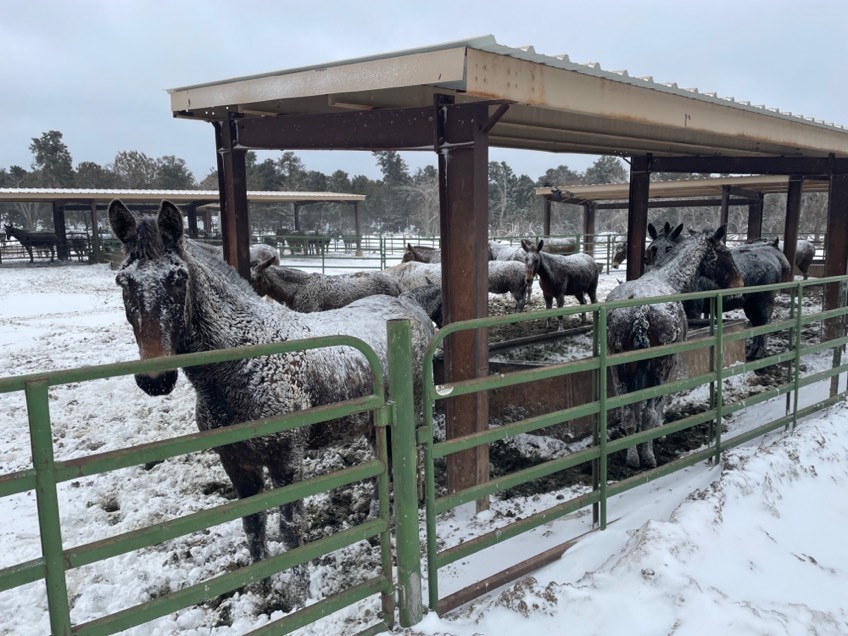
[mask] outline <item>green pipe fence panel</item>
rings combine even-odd
[[[393,625],[395,609],[390,525],[387,428],[394,424],[395,407],[386,401],[381,363],[375,352],[362,341],[343,335],[194,354],[0,378],[0,393],[25,392],[34,467],[0,476],[0,496],[36,491],[42,557],[0,569],[0,592],[44,579],[47,593],[50,628],[53,634],[112,634],[178,611],[368,539],[378,539],[380,552],[379,574],[275,621],[254,633],[286,633],[376,594],[382,599],[382,614],[365,633],[380,633]],[[366,357],[372,371],[372,393],[358,398],[274,417],[61,461],[54,459],[48,388],[130,374],[173,369],[331,346],[352,347]],[[193,513],[73,547],[63,546],[58,489],[59,484],[85,476],[92,476],[213,448],[360,413],[371,413],[376,430],[376,458],[358,464]],[[181,537],[264,510],[348,485],[376,479],[379,503],[378,517],[245,567],[241,567],[137,605],[76,625],[72,624],[66,572]],[[389,355],[389,383],[403,387],[407,383],[412,355],[402,345]],[[388,333],[394,341],[410,340],[410,325],[404,321],[393,321]],[[404,404],[404,416],[410,417],[411,404]],[[391,377],[400,370],[401,380]]]
[[[607,313],[611,308],[644,304],[645,299],[581,306],[523,314],[478,319],[447,325],[439,332],[424,361],[425,393],[425,423],[417,435],[424,460],[425,498],[425,548],[427,556],[428,602],[432,610],[439,609],[439,569],[558,518],[592,505],[594,525],[602,530],[606,526],[608,499],[652,480],[703,461],[719,461],[721,452],[783,427],[794,426],[798,419],[842,400],[846,391],[802,407],[799,403],[799,389],[848,372],[835,356],[846,343],[845,335],[812,344],[802,342],[801,332],[829,320],[845,321],[846,303],[827,311],[809,309],[802,299],[830,283],[846,284],[847,277],[828,278],[770,285],[756,288],[788,294],[790,298],[790,319],[727,333],[720,319],[724,300],[738,291],[696,292],[652,299],[656,303],[708,298],[713,308],[709,335],[696,340],[608,356],[604,337]],[[593,355],[589,358],[467,380],[437,384],[433,380],[434,359],[443,340],[456,331],[489,328],[522,321],[577,314],[585,311],[593,313]],[[435,405],[451,397],[524,384],[531,392],[533,382],[543,379],[590,371],[593,379],[592,402],[544,415],[519,420],[453,439],[439,441],[435,435]],[[589,415],[595,419],[591,446],[441,497],[437,494],[436,461],[453,453],[539,430],[555,422],[566,422]],[[457,507],[581,464],[591,464],[592,487],[553,507],[448,547],[440,547],[438,536],[439,516]],[[710,387],[706,410],[657,428],[610,440],[608,434],[611,413],[622,406],[652,397],[690,391],[702,386]],[[664,385],[619,396],[608,395],[607,372],[612,366],[663,355],[678,355],[705,349],[710,353],[708,372],[675,380]],[[615,482],[610,481],[608,470],[610,456],[639,443],[685,431],[697,426],[709,426],[702,447],[658,467]],[[724,355],[726,345],[759,335],[788,333],[788,350],[759,360],[726,365]],[[726,436],[721,433],[725,417],[784,394],[795,397],[787,402],[785,414],[750,430]],[[778,366],[788,366],[784,381],[774,388],[743,399],[727,396],[723,385],[735,377]],[[831,369],[805,374],[800,371],[806,356],[833,349],[835,361]]]

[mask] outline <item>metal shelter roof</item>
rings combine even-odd
[[[121,189],[46,188],[0,188],[0,202],[51,202],[55,201],[87,203],[94,201],[99,204],[106,205],[114,199],[120,199],[126,203],[157,202],[163,198],[177,203],[216,204],[220,201],[219,192],[210,190]],[[288,192],[266,191],[247,191],[248,201],[259,203],[296,203],[300,204],[322,202],[356,203],[366,199],[366,195],[329,192]]]
[[[650,183],[650,199],[697,197],[721,197],[726,188],[733,194],[785,194],[789,186],[789,175],[767,175],[677,180]],[[589,202],[608,201],[625,201],[629,199],[629,183],[609,184],[539,187],[535,189],[535,195],[545,197],[551,197],[558,202],[580,204]],[[829,184],[826,180],[811,180],[804,180],[803,188],[805,192],[827,192]]]
[[[512,48],[498,44],[492,35],[433,46],[170,89],[172,113],[176,116],[219,122],[234,114],[249,118],[277,115],[305,115],[337,112],[433,106],[436,94],[452,95],[457,104],[487,101],[511,104],[488,132],[490,146],[595,154],[782,157],[848,156],[848,129],[808,117],[653,80],[649,77],[632,77],[625,71],[608,71],[595,64],[575,64],[565,55],[540,55],[532,47]],[[397,149],[433,149],[429,147],[393,145]]]

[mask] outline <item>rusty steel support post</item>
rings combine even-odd
[[[488,118],[487,107],[470,108],[441,103],[437,108],[437,144],[441,211],[442,285],[444,323],[449,323],[486,316],[488,312],[488,256],[485,248],[488,238],[487,178],[488,160],[488,136],[482,129]],[[445,381],[450,382],[486,376],[488,372],[488,329],[460,331],[451,335],[445,340],[444,353]],[[455,438],[486,430],[488,423],[488,393],[482,392],[445,400],[447,438]],[[456,492],[486,481],[489,477],[488,446],[479,447],[447,456],[447,483],[449,492]],[[477,501],[477,512],[488,508],[488,499]]]
[[[848,266],[848,225],[844,220],[845,211],[848,207],[848,174],[831,175],[828,197],[827,233],[825,239],[825,256],[824,277],[844,275]],[[823,339],[828,340],[840,337],[844,332],[845,326],[844,317],[824,320],[823,331]],[[840,306],[840,284],[833,283],[825,286],[822,309],[826,311]],[[830,396],[835,396],[838,392],[839,376],[835,376],[831,379]],[[839,364],[842,353],[840,348],[834,352],[834,364]]]
[[[98,225],[98,215],[96,201],[93,199],[89,201],[90,207],[90,215],[92,231],[91,238],[91,262],[96,263],[101,263],[101,256],[100,237]]]
[[[644,269],[644,247],[646,242],[650,173],[650,155],[645,156],[635,156],[631,158],[631,163],[629,195],[627,262],[627,280],[633,280],[640,277]]]
[[[594,202],[588,202],[583,205],[584,213],[583,217],[584,221],[583,234],[584,232],[584,242],[583,251],[588,254],[592,255],[594,254],[595,232],[595,213],[596,211]]]
[[[197,203],[190,203],[185,206],[188,222],[188,233],[190,238],[197,239],[198,237]]]
[[[361,231],[360,220],[359,207],[357,202],[353,202],[354,216],[354,224],[356,240],[356,247],[355,256],[362,256],[363,254],[361,247]]]
[[[727,226],[729,219],[729,210],[730,190],[728,186],[722,186],[719,226]]]
[[[64,202],[56,200],[52,201],[54,232],[56,236],[56,259],[63,261],[68,260],[69,255],[67,241]]]
[[[543,199],[544,208],[543,211],[543,237],[549,237],[551,232],[552,201],[550,196],[545,196]]]
[[[250,228],[249,224],[246,179],[246,150],[237,147],[236,121],[232,119],[215,123],[218,152],[218,170],[221,209],[221,228],[224,259],[238,271],[240,275],[249,280],[250,276],[249,259]]]
[[[759,192],[757,201],[748,204],[748,214],[747,241],[762,237],[762,226],[764,203],[764,195]]]
[[[796,175],[791,175],[789,181],[788,186],[786,208],[784,238],[783,252],[791,266],[786,282],[792,281],[794,278],[795,258],[797,243],[801,204],[801,200],[803,181],[803,177]]]

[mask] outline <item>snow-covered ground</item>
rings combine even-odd
[[[518,633],[587,634],[848,634],[848,548],[842,526],[848,519],[848,408],[843,403],[802,422],[794,431],[776,433],[726,453],[720,466],[700,464],[609,501],[609,528],[586,535],[557,562],[441,618],[432,613],[405,634],[497,635]],[[0,268],[0,376],[135,359],[138,351],[109,265],[11,266],[4,263]],[[71,482],[60,489],[63,536],[67,548],[225,502],[229,483],[215,455],[211,451]],[[73,622],[81,623],[213,576],[248,560],[241,522],[230,522],[187,537],[68,572]],[[130,376],[58,388],[50,393],[56,457],[63,459],[193,432],[193,391],[183,378],[169,397],[149,397],[139,390]],[[282,615],[253,592],[248,591],[167,616],[128,634],[231,635],[251,631]],[[444,596],[484,576],[590,529],[591,516],[586,510],[440,570],[440,594]],[[40,551],[33,493],[0,499],[0,568],[39,556]],[[473,517],[462,510],[444,516],[439,525],[440,539],[449,544],[559,502],[557,492],[519,499],[493,501],[492,510]],[[0,593],[0,634],[31,635],[49,633],[43,581]],[[0,394],[0,474],[28,468],[32,463],[22,396]],[[343,586],[342,575],[372,558],[373,549],[365,542],[310,566],[310,602]],[[349,634],[371,623],[380,602],[369,600],[299,632],[306,634]],[[733,430],[743,430],[783,412],[783,398],[732,419]],[[616,284],[616,276],[602,275],[600,297]],[[333,506],[329,499],[314,498],[310,511]]]

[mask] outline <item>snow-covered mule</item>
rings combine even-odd
[[[494,294],[502,294],[511,293],[516,302],[513,312],[519,312],[523,310],[530,295],[533,279],[526,280],[525,267],[520,261],[488,261],[488,292]]]
[[[441,263],[441,250],[435,247],[419,245],[414,245],[407,243],[406,249],[400,262],[408,262],[412,261],[428,263]]]
[[[585,253],[573,254],[565,256],[543,252],[544,239],[533,245],[530,241],[522,240],[522,247],[525,253],[525,276],[530,284],[537,274],[547,309],[551,309],[556,297],[558,309],[564,307],[564,295],[573,295],[581,305],[586,304],[586,293],[589,297],[592,304],[597,303],[597,290],[600,268],[591,255]],[[563,316],[558,316],[558,330],[563,330]],[[585,312],[581,318],[581,322],[586,322]],[[546,322],[546,329],[550,324],[550,318]]]
[[[369,296],[381,294],[397,297],[403,291],[395,278],[377,271],[330,275],[318,273],[309,273],[295,268],[273,265],[273,258],[251,267],[251,286],[261,297],[266,295],[293,310],[304,313],[319,312],[344,307],[355,301]]]
[[[693,239],[680,244],[669,261],[648,271],[638,279],[627,281],[612,289],[607,298],[607,302],[635,299],[646,299],[646,304],[610,309],[607,315],[607,351],[612,354],[681,342],[687,338],[688,325],[682,302],[649,303],[649,298],[695,291],[700,276],[707,277],[722,288],[739,287],[743,285],[742,278],[727,247],[722,242],[726,230],[723,225],[715,232],[705,231]],[[620,395],[665,384],[669,381],[677,361],[677,356],[669,355],[618,365],[611,367],[614,392]],[[627,405],[621,409],[621,425],[626,436],[663,424],[665,395]],[[627,465],[633,468],[657,466],[652,440],[641,445],[627,449]]]
[[[339,334],[352,335],[370,345],[379,356],[385,373],[387,349],[386,320],[410,319],[412,323],[414,362],[413,379],[421,376],[421,359],[435,332],[430,319],[417,304],[386,295],[371,296],[334,311],[304,314],[263,301],[237,272],[214,253],[183,237],[183,215],[174,204],[163,200],[157,215],[136,215],[117,199],[109,205],[109,222],[126,255],[115,279],[122,289],[126,316],[134,331],[142,359]],[[196,391],[196,424],[203,431],[270,417],[366,395],[373,391],[373,374],[364,356],[350,347],[336,346],[182,369]],[[262,492],[265,467],[275,488],[301,480],[306,442],[328,444],[344,439],[351,429],[363,423],[344,420],[323,425],[317,430],[299,429],[215,449],[240,499]],[[302,545],[303,501],[281,505],[280,534],[286,550]],[[264,511],[243,517],[249,553],[255,562],[268,556]],[[135,375],[137,385],[150,395],[164,395],[172,392],[178,377],[177,370],[161,373]]]

